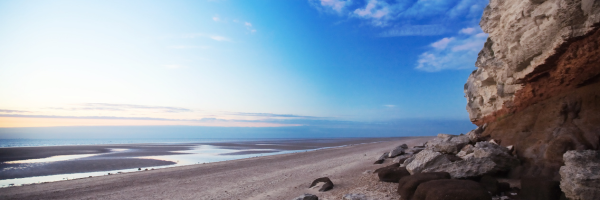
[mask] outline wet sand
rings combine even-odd
[[[376,175],[363,172],[388,165],[391,159],[380,165],[373,165],[374,160],[384,152],[402,143],[406,143],[410,146],[429,140],[429,136],[419,138],[407,138],[376,143],[361,144],[297,153],[258,157],[235,160],[162,169],[72,180],[15,187],[0,188],[0,199],[290,199],[305,193],[310,193],[318,195],[320,199],[341,199],[344,194],[351,193],[363,193],[379,199],[397,199],[399,195],[395,195],[396,184],[377,181]],[[307,187],[314,179],[325,176],[331,178],[335,185],[333,190],[326,192],[321,192]]]
[[[223,142],[176,144],[134,144],[112,145],[90,145],[68,146],[26,147],[0,148],[0,180],[18,178],[63,174],[106,171],[167,166],[176,164],[175,162],[148,158],[150,156],[157,156],[189,154],[181,151],[191,150],[200,145],[211,145],[216,148],[238,150],[238,151],[220,155],[245,155],[269,153],[273,153],[281,151],[314,149],[321,148],[389,140],[396,140],[399,138],[348,138],[346,139],[314,139],[249,141],[229,142]],[[83,154],[98,154],[92,156],[73,160],[49,162],[45,163],[23,163],[15,164],[6,162],[30,159],[40,159],[54,156],[77,155]],[[128,149],[125,151],[114,151],[118,149]]]

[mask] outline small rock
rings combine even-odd
[[[395,163],[402,163],[407,159],[413,156],[412,154],[403,154],[405,155],[401,155],[394,158],[392,162]]]
[[[362,173],[364,174],[370,174],[374,172],[373,170],[367,170]]]
[[[425,141],[424,143],[420,143],[412,147],[415,148],[424,148],[426,144]]]
[[[316,200],[320,199],[315,195],[311,194],[305,194],[303,195],[302,195],[296,198],[293,199],[295,200]]]
[[[322,178],[315,179],[311,184],[309,188],[311,188],[317,184],[317,183],[321,183],[321,182],[325,183],[319,190],[320,192],[324,192],[333,189],[334,184],[333,183],[328,177],[320,177]]]
[[[489,200],[492,198],[485,188],[478,183],[473,181],[468,180],[446,179],[440,180],[434,180],[423,183],[418,186],[413,196],[412,200],[447,200],[451,199],[470,200]]]
[[[409,153],[416,154],[425,149],[423,146],[423,148],[415,147],[417,148],[412,148],[407,150],[406,153]]]
[[[469,144],[468,144],[464,146],[458,154],[456,154],[457,156],[462,158],[463,160],[469,158],[467,157],[472,157],[469,155],[473,153],[473,145]]]
[[[404,153],[407,148],[408,150],[408,146],[406,144],[402,144],[402,145],[396,147],[390,151],[388,157],[391,158],[395,157]]]
[[[343,196],[343,199],[346,200],[367,200],[367,199],[366,195],[362,194],[354,194],[350,193],[352,194],[347,194]]]
[[[471,131],[466,134],[469,138],[471,142],[472,143],[476,143],[480,141],[481,141],[481,139],[480,137],[484,130],[487,125],[488,124],[484,124],[484,125],[477,128]]]
[[[374,163],[375,164],[381,164],[386,160],[384,159],[388,158],[389,153],[387,152],[385,153],[384,153],[379,157],[378,158]]]

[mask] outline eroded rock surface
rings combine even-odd
[[[564,156],[565,166],[560,168],[560,172],[561,178],[560,187],[567,198],[575,200],[583,200],[600,199],[600,151],[587,150],[585,151],[568,151]]]
[[[420,172],[424,169],[429,168],[451,162],[445,155],[439,152],[434,151],[427,149],[420,152],[414,156],[410,159],[410,163],[406,163],[406,160],[405,162],[407,171],[411,174],[419,173]],[[408,158],[407,161],[409,161]]]
[[[600,64],[600,31],[598,27],[600,20],[600,1],[588,0],[490,0],[489,6],[485,10],[480,24],[484,32],[488,33],[489,37],[480,53],[476,63],[477,69],[470,75],[464,88],[467,99],[467,108],[472,122],[478,125],[489,124],[481,134],[467,133],[472,141],[478,138],[493,138],[505,146],[513,145],[515,154],[523,161],[523,166],[511,172],[511,176],[518,177],[525,175],[558,178],[558,170],[563,164],[563,154],[569,150],[600,149]]]

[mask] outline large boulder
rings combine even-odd
[[[464,160],[453,162],[444,163],[439,165],[430,165],[420,170],[423,172],[448,172],[454,178],[468,178],[477,177],[488,174],[494,174],[498,172],[508,171],[519,164],[519,160],[513,156],[509,155],[507,149],[496,144],[485,142],[478,142],[473,149],[473,152],[471,156]]]
[[[434,180],[445,179],[450,179],[450,175],[445,172],[434,172],[432,173],[419,173],[414,175],[402,177],[399,182],[397,193],[401,195],[400,200],[410,200],[418,186],[423,183]]]
[[[426,148],[435,151],[444,153],[455,154],[459,152],[465,145],[469,144],[470,140],[468,136],[464,135],[459,136],[446,134],[438,134],[438,136],[427,143]]]
[[[404,153],[406,152],[404,151],[408,149],[408,146],[405,144],[401,144],[403,145],[400,145],[396,147],[390,151],[388,157],[391,158],[395,157]]]
[[[441,165],[452,162],[445,156],[445,155],[439,152],[433,151],[429,149],[426,149],[413,156],[410,162],[406,166],[407,171],[411,174],[419,173],[420,172],[425,169],[430,168]],[[406,165],[406,160],[405,163]]]
[[[385,168],[379,169],[377,173],[380,180],[380,181],[387,182],[394,182],[394,183],[398,182],[401,178],[405,176],[409,176],[410,174],[406,169],[405,167],[387,167]]]
[[[559,172],[561,177],[560,187],[567,198],[577,200],[583,200],[600,199],[600,151],[586,150],[584,151],[567,151],[563,156],[566,165],[561,167]]]
[[[441,180],[434,180],[423,183],[418,186],[413,196],[412,200],[491,200],[492,198],[488,192],[483,186],[476,182],[468,180],[445,179]]]

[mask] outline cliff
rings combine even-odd
[[[559,167],[563,165],[562,155],[569,150],[599,149],[600,143],[600,28],[600,1],[590,0],[490,0],[490,4],[485,10],[480,24],[484,32],[488,33],[489,37],[478,57],[476,64],[477,68],[469,77],[465,86],[467,106],[471,121],[477,125],[488,124],[481,136],[495,139],[505,146],[514,145],[517,156],[522,160],[522,167],[512,170],[511,175],[518,177],[525,175],[534,176],[545,176],[557,179]]]

